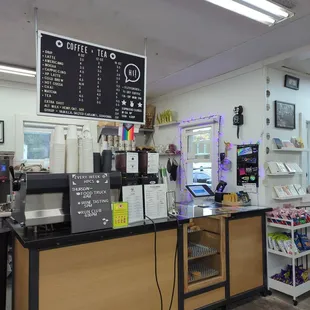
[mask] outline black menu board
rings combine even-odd
[[[37,66],[38,82],[38,114],[40,115],[102,120],[113,120],[125,122],[142,124],[145,120],[146,60],[144,56],[129,53],[57,35],[39,31],[38,36],[38,62]]]
[[[110,183],[110,178],[108,173],[82,173],[80,174],[73,174],[69,176],[70,194],[70,204],[71,226],[71,232],[73,233],[110,228],[112,227],[112,213],[111,206]]]

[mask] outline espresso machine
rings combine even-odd
[[[12,187],[10,178],[9,167],[12,165],[14,156],[14,152],[0,152],[0,228],[2,225],[2,219],[6,217],[10,217],[11,213],[11,199]]]
[[[12,182],[14,192],[12,202],[12,217],[22,226],[28,227],[68,222],[70,221],[69,181],[68,174],[32,173],[24,173],[22,172],[14,174],[12,170],[13,184]],[[110,175],[110,183],[111,189],[120,190],[121,186],[121,174],[118,172],[112,172]]]

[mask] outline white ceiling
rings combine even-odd
[[[35,45],[33,7],[39,7],[39,29],[140,54],[144,53],[144,37],[148,37],[148,96],[152,97],[161,95],[179,88],[193,84],[296,48],[310,44],[310,0],[293,0],[297,4],[294,9],[296,16],[290,20],[271,28],[201,0],[36,0],[0,0],[0,62],[35,68]],[[292,0],[280,0],[288,2]]]

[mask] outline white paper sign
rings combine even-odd
[[[248,193],[257,193],[257,187],[255,183],[244,183],[243,186],[243,190]]]
[[[167,198],[166,196],[167,188],[166,184],[157,184],[151,185],[153,184],[149,185],[145,185],[144,187],[145,209],[145,213],[149,218],[154,219],[163,218],[167,217]]]
[[[143,196],[142,185],[137,185],[133,186],[123,186],[122,189],[123,197],[122,201],[127,202],[128,202],[129,218],[129,223],[132,223],[145,220],[144,219],[143,206]]]
[[[137,173],[139,172],[138,157],[138,153],[128,152],[127,151],[126,161],[127,173]]]
[[[158,173],[159,167],[159,154],[157,153],[148,153],[148,162],[147,173],[150,174],[154,174]]]

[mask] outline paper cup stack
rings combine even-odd
[[[79,161],[78,166],[79,172],[83,172],[83,160],[82,143],[82,135],[79,135],[78,140],[78,155]]]
[[[69,124],[68,129],[66,144],[66,172],[69,173],[77,173],[79,168],[78,146],[77,133],[77,129],[75,125],[70,125]]]
[[[94,163],[93,165],[93,141],[89,126],[85,125],[83,128],[82,137],[82,170],[84,170],[79,172],[89,173],[93,172]]]
[[[65,145],[64,130],[62,126],[56,126],[54,132],[54,134],[52,138],[51,151],[51,155],[50,172],[53,173],[64,173],[65,171]]]

